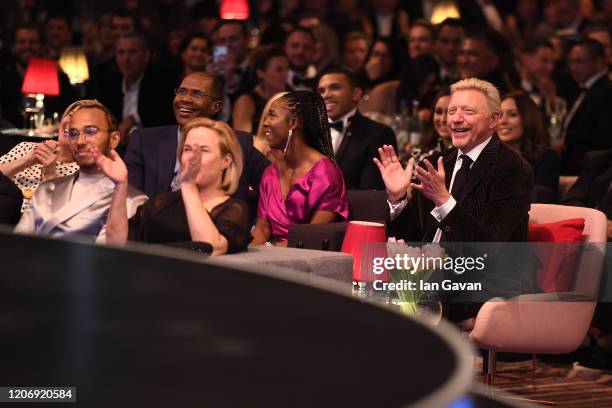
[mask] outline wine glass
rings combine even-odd
[[[442,303],[437,292],[435,291],[422,291],[419,295],[417,302],[417,306],[418,314],[422,319],[433,325],[437,325],[440,321],[442,317],[442,312],[443,310]]]

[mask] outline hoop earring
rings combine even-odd
[[[286,143],[285,148],[283,150],[283,155],[286,155],[287,149],[288,151],[289,146],[293,133],[292,129],[289,129],[288,134],[288,139]]]

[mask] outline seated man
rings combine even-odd
[[[380,175],[371,159],[377,152],[377,148],[387,144],[397,148],[396,138],[392,129],[362,115],[357,108],[358,103],[362,95],[362,89],[358,85],[354,74],[349,69],[338,68],[325,71],[318,81],[317,90],[323,98],[330,122],[330,129],[333,147],[336,161],[343,174],[347,190],[365,190],[384,189],[384,184]]]
[[[98,169],[94,155],[93,148],[109,157],[118,144],[120,137],[116,120],[107,108],[100,103],[81,107],[72,117],[69,126],[69,141],[72,154],[76,162],[80,167],[79,171],[71,175],[54,179],[40,184],[32,199],[31,205],[23,214],[14,232],[25,233],[47,234],[55,237],[75,234],[79,234],[103,238],[104,228],[114,189],[114,183]],[[133,215],[138,207],[147,200],[147,196],[131,188],[127,200],[128,215]]]
[[[178,125],[139,129],[132,134],[125,158],[125,162],[128,169],[129,184],[138,189],[142,190],[151,198],[161,192],[171,191],[173,182],[178,173],[179,167],[177,148],[179,140],[182,136],[181,129],[189,120],[199,117],[213,118],[220,112],[222,97],[222,86],[216,78],[204,72],[196,72],[186,76],[177,89],[173,104],[174,110],[174,115]],[[249,187],[257,188],[263,172],[270,162],[253,146],[253,137],[248,133],[237,131],[236,135],[242,149],[244,166],[238,188],[233,197],[243,199],[247,197]]]
[[[403,169],[390,145],[379,150],[381,160],[374,159],[380,170],[388,193],[391,219],[389,226],[389,234],[413,242],[519,242],[527,240],[527,228],[531,194],[534,182],[532,169],[518,154],[501,142],[495,133],[499,123],[501,108],[499,92],[491,83],[472,78],[457,82],[451,86],[451,97],[448,108],[447,122],[454,147],[443,153],[437,160],[437,168],[426,159],[425,166],[416,168],[416,178],[420,183],[412,183],[413,159],[409,161],[407,168]],[[476,315],[479,307],[477,303],[464,308],[451,308],[449,318],[457,322]],[[508,287],[508,292],[517,289]]]

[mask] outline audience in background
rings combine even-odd
[[[416,20],[411,25],[408,38],[408,54],[411,59],[415,59],[420,56],[426,54],[433,54],[435,41],[436,41],[436,28],[426,20]]]
[[[422,159],[429,156],[435,152],[443,152],[452,147],[452,143],[450,131],[447,125],[447,120],[448,106],[450,99],[450,91],[448,87],[444,87],[436,94],[432,108],[432,112],[431,119],[426,123],[424,135],[420,145]],[[420,157],[418,163],[422,160]]]
[[[511,92],[503,97],[501,105],[502,114],[497,133],[500,139],[524,158],[533,168],[535,185],[545,187],[552,193],[557,192],[560,172],[560,159],[556,152],[549,147],[549,136],[545,129],[542,117],[535,102],[526,94],[521,92]],[[553,193],[549,197],[554,197]]]
[[[596,150],[604,150],[612,147],[612,122],[609,115],[612,110],[612,84],[608,76],[608,63],[603,46],[598,41],[591,39],[584,39],[575,44],[570,51],[567,62],[572,76],[581,89],[580,93],[568,109],[564,124],[563,136],[564,140],[564,158],[562,171],[563,175],[578,175],[583,166],[585,152]]]
[[[368,55],[368,44],[367,37],[362,32],[351,32],[346,37],[343,44],[343,49],[342,53],[343,57],[343,65],[355,72],[359,72],[364,68]]]
[[[447,18],[438,26],[438,33],[435,44],[435,53],[440,64],[440,79],[441,83],[447,86],[459,79],[459,75],[457,63],[465,33],[464,29],[460,20],[452,18]]]
[[[211,54],[208,38],[201,34],[196,33],[187,37],[182,40],[178,49],[178,55],[180,56],[181,66],[181,78],[182,78],[191,73],[199,71],[205,71]]]
[[[271,45],[259,49],[253,57],[252,68],[252,74],[255,78],[256,86],[251,90],[239,96],[234,104],[232,116],[232,124],[234,129],[252,133],[259,128],[260,118],[267,101],[276,94],[287,90],[287,79],[289,67],[288,59],[281,47],[277,45]]]
[[[289,88],[297,90],[309,90],[313,87],[316,74],[315,60],[317,44],[317,39],[311,30],[303,27],[298,27],[288,34],[284,45],[284,49],[289,61],[290,69],[287,80]]]

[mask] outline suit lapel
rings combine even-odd
[[[169,191],[171,182],[173,177],[177,154],[178,141],[177,140],[177,133],[178,127],[171,127],[160,141],[159,146],[158,159],[159,157],[158,166],[158,191]]]
[[[68,186],[63,186],[59,189],[56,188],[53,195],[53,207],[61,207],[54,211],[52,216],[40,225],[38,232],[43,234],[49,232],[58,225],[69,219],[104,198],[113,193],[112,182],[105,177],[85,189],[78,201],[75,199],[71,200],[70,194],[72,190],[73,182],[76,178],[76,174],[74,178],[69,178]]]
[[[341,163],[352,138],[352,132],[353,126],[359,126],[358,124],[361,118],[359,113],[357,111],[349,123],[344,134],[340,145],[335,156],[337,163]]]
[[[52,213],[54,214],[61,209],[64,204],[69,201],[71,192],[72,192],[72,187],[78,175],[78,172],[72,175],[72,177],[64,178],[56,182],[52,182],[47,188],[53,187],[53,190],[50,195],[52,198],[52,206],[51,204]]]

